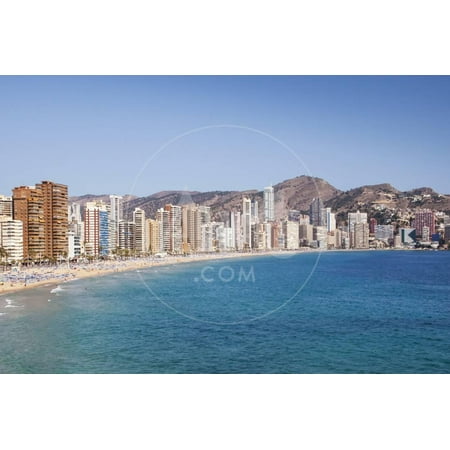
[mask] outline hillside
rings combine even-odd
[[[359,210],[373,213],[382,218],[385,211],[392,216],[392,211],[402,210],[406,211],[421,208],[428,208],[450,212],[450,195],[439,194],[429,187],[424,187],[402,192],[391,185],[386,183],[382,184],[362,186],[343,192],[322,179],[303,175],[298,177],[286,180],[274,186],[275,196],[275,212],[276,218],[282,218],[288,210],[292,209],[307,212],[312,199],[318,196],[322,199],[326,207],[331,207],[343,221],[347,212]],[[163,191],[144,197],[124,196],[125,216],[130,218],[133,210],[137,207],[142,208],[146,213],[147,217],[155,217],[156,211],[168,203],[179,205],[193,203],[210,206],[215,220],[225,220],[232,209],[240,209],[243,195],[259,202],[259,210],[261,218],[263,214],[263,190],[251,190],[249,191],[212,191],[208,192],[188,191]],[[69,200],[84,205],[89,201],[98,200],[109,201],[109,195],[86,195],[78,197],[73,197]]]

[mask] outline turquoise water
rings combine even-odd
[[[265,256],[161,267],[65,283],[51,293],[53,286],[0,296],[0,373],[450,373],[450,285],[449,280],[450,252],[390,251],[336,252],[319,254],[300,254],[285,258]]]

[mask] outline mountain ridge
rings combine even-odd
[[[359,209],[367,212],[385,210],[413,210],[419,208],[425,208],[450,212],[450,195],[438,193],[429,187],[414,188],[407,191],[400,191],[389,183],[384,183],[360,186],[346,191],[340,190],[321,178],[302,175],[283,181],[274,185],[275,199],[275,217],[282,218],[288,210],[297,210],[307,214],[311,200],[319,196],[324,203],[325,207],[331,207],[341,218],[346,212]],[[124,195],[124,209],[128,218],[135,207],[139,207],[143,209],[148,217],[154,217],[158,209],[169,203],[178,204],[194,203],[211,207],[213,218],[217,220],[225,220],[229,211],[239,208],[244,195],[260,202],[260,217],[263,213],[263,190],[255,190],[235,191],[217,190],[208,192],[166,190],[142,197]],[[88,201],[99,200],[108,201],[110,196],[105,194],[99,195],[86,194],[82,196],[69,197],[71,202],[78,202],[84,206]]]

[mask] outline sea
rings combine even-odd
[[[383,373],[450,373],[450,251],[414,251],[353,251],[285,253],[160,266],[51,285],[0,296],[0,373],[296,373],[300,374]]]

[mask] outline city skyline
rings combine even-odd
[[[44,179],[63,179],[71,186],[71,195],[115,193],[143,196],[167,189],[206,191],[211,190],[244,190],[305,174],[325,179],[342,191],[361,185],[389,182],[402,191],[426,185],[443,194],[450,193],[450,183],[445,173],[450,159],[447,119],[450,109],[450,77],[307,77],[155,77],[0,77],[0,94],[3,100],[0,109],[0,145],[12,165],[20,164],[21,172],[7,171],[0,180],[0,192],[6,193],[8,186],[24,185],[36,169]],[[165,144],[184,133],[207,126],[212,126],[185,136],[167,146],[151,161],[152,155]],[[288,146],[302,160],[303,164],[271,137]],[[216,128],[224,124],[232,124],[245,128]],[[251,181],[246,174],[249,167],[253,168]],[[263,135],[244,127],[267,133]]]
[[[52,261],[107,258],[158,255],[186,255],[200,253],[269,251],[276,250],[296,251],[303,249],[335,250],[339,249],[434,248],[449,248],[450,217],[445,211],[420,207],[392,208],[385,204],[391,199],[376,200],[360,211],[360,207],[345,211],[346,218],[336,213],[318,197],[309,198],[309,215],[285,203],[276,209],[276,189],[269,185],[264,188],[262,198],[254,193],[239,193],[241,204],[215,207],[197,203],[192,200],[177,205],[167,201],[153,214],[146,216],[145,206],[129,208],[125,214],[123,197],[111,194],[106,202],[102,199],[88,199],[84,205],[69,200],[68,186],[50,181],[43,181],[33,186],[21,186],[12,188],[12,196],[0,195],[0,246],[2,262],[16,263],[46,260]],[[430,194],[425,194],[418,200],[423,201]],[[414,194],[413,202],[418,198]]]

